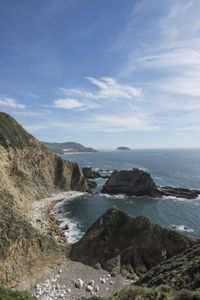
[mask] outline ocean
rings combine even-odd
[[[101,188],[106,179],[98,179],[97,195],[86,195],[64,203],[61,205],[56,213],[62,225],[68,223],[71,230],[67,233],[69,242],[74,242],[80,239],[86,231],[106,210],[114,205],[120,209],[133,216],[137,216],[142,215],[148,217],[151,221],[169,228],[174,228],[184,234],[194,238],[200,238],[200,197],[191,200],[173,197],[152,198],[150,197],[137,197],[120,195],[114,196],[106,195],[101,193]],[[81,167],[89,166],[110,172],[114,170],[131,169],[136,167],[144,170],[150,172],[154,180],[158,185],[165,186],[184,187],[189,188],[200,189],[200,149],[170,149],[154,150],[111,151],[101,151],[94,153],[87,153],[69,154],[63,155],[64,159],[79,163]]]

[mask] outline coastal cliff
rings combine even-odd
[[[28,211],[30,211],[33,201],[49,196],[53,193],[70,190],[85,191],[89,190],[87,182],[79,166],[75,163],[64,161],[58,156],[54,154],[31,135],[9,115],[4,113],[0,113],[0,281],[8,286],[15,286],[22,277],[36,269],[46,262],[59,259],[64,253],[64,247],[58,244],[52,236],[47,235],[43,235],[33,228],[26,217]]]

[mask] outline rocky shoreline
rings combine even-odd
[[[157,186],[152,177],[150,173],[136,168],[131,169],[133,170],[128,170],[114,171],[106,182],[102,189],[103,194],[104,193],[116,195],[114,194],[125,194],[131,196],[131,195],[136,196],[145,196],[156,197],[171,196],[183,198],[192,199],[197,198],[200,194],[200,190],[195,190],[186,188],[176,187],[171,187],[167,186],[163,187]]]
[[[58,204],[64,201],[68,201],[77,197],[83,196],[86,193],[82,192],[72,191],[67,191],[69,192],[64,192],[56,194],[54,194],[50,197],[45,198],[40,200],[36,200],[36,201],[32,203],[31,208],[29,212],[26,216],[31,225],[41,232],[43,234],[53,235],[58,242],[61,237],[63,243],[63,239],[64,239],[66,243],[66,239],[62,238],[64,237],[58,225],[58,221],[55,217],[53,210],[57,204]]]
[[[116,274],[113,278],[107,271],[100,268],[95,268],[85,265],[81,262],[71,261],[68,257],[63,257],[63,260],[59,261],[59,263],[45,270],[42,270],[40,274],[37,274],[39,280],[30,283],[30,287],[25,289],[38,299],[41,300],[70,299],[74,300],[79,298],[93,296],[109,297],[123,288],[133,283],[133,279],[127,279],[120,274]],[[66,246],[66,256],[71,247],[67,241],[67,239],[63,234],[61,229],[54,215],[54,211],[55,207],[65,201],[69,201],[77,197],[84,195],[85,193],[73,191],[69,191],[53,195],[40,201],[36,201],[32,204],[32,208],[29,215],[27,216],[33,227],[34,227],[42,233],[52,235],[57,241],[59,243]],[[21,289],[25,288],[24,284]],[[29,285],[27,281],[26,286]]]

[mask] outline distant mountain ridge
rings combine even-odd
[[[98,151],[94,149],[89,147],[86,147],[79,143],[73,142],[56,143],[42,142],[45,146],[49,148],[54,152],[60,154],[75,152],[96,152]]]

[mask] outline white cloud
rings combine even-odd
[[[114,114],[94,115],[91,119],[92,124],[93,122],[92,128],[97,131],[105,132],[109,133],[110,132],[125,132],[132,131],[130,132],[139,131],[146,131],[159,130],[158,126],[154,125],[153,124],[152,126],[153,122],[149,116],[145,114],[139,114],[132,115],[130,111],[126,113],[122,114]]]
[[[67,98],[61,98],[59,99],[54,100],[53,107],[57,108],[68,109],[73,109],[84,110],[93,109],[97,107],[98,106],[92,103],[87,103],[81,102],[77,99]]]
[[[98,91],[79,89],[69,89],[61,88],[61,91],[66,94],[64,95],[71,96],[91,100],[100,100],[105,99],[112,100],[121,100],[126,99],[131,100],[139,98],[143,97],[142,96],[142,89],[129,84],[124,84],[117,82],[114,78],[108,77],[102,77],[98,78],[90,77],[86,77],[87,80],[94,86],[98,88]]]
[[[19,103],[14,99],[5,97],[1,98],[0,99],[0,106],[9,107],[13,108],[22,109],[26,108],[27,107],[23,104]]]
[[[114,102],[123,103],[124,100],[132,102],[132,100],[136,100],[142,98],[142,89],[129,84],[124,84],[117,82],[114,78],[108,77],[102,77],[98,78],[90,77],[86,77],[86,79],[94,86],[89,89],[75,88],[72,89],[60,88],[61,93],[65,96],[61,97],[63,98],[55,99],[53,103],[53,107],[65,109],[84,110],[88,110],[100,108],[105,107],[105,105],[109,105]],[[108,100],[103,102],[102,100]],[[96,88],[98,90],[93,90]]]
[[[121,38],[121,44],[129,44],[129,52],[127,62],[121,70],[120,76],[125,77],[129,77],[136,72],[141,72],[145,73],[146,81],[148,87],[152,87],[154,92],[159,91],[170,94],[194,96],[200,96],[200,89],[197,85],[200,80],[200,22],[199,17],[200,11],[199,0],[188,1],[187,0],[167,1],[163,6],[159,8],[163,13],[155,18],[154,22],[147,24],[148,28],[145,29],[136,36],[136,41],[132,36],[135,25],[135,20],[143,15],[145,10],[149,11],[149,5],[144,5],[144,1],[141,9],[133,14],[127,26],[126,32]],[[157,9],[157,2],[155,1],[150,9],[156,14]],[[138,45],[135,51],[135,42]]]

